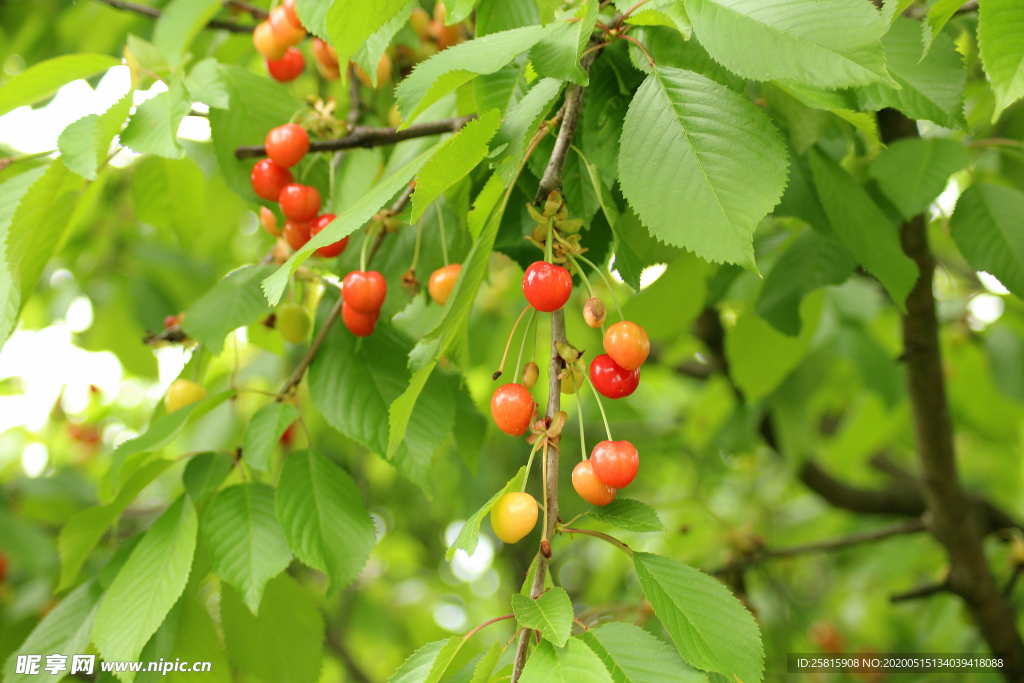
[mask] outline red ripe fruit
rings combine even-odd
[[[352,271],[344,278],[343,283],[342,295],[347,305],[356,312],[364,314],[371,314],[379,311],[386,297],[387,285],[382,275],[376,271],[363,272],[359,271]]]
[[[285,223],[283,231],[283,236],[291,247],[295,250],[301,249],[310,239],[310,224],[306,222],[289,221]]]
[[[593,505],[602,506],[607,505],[613,501],[616,494],[616,490],[602,482],[593,471],[592,461],[584,460],[577,464],[572,473],[572,479],[573,487],[584,500]]]
[[[377,321],[379,317],[379,310],[369,314],[360,313],[354,310],[345,302],[342,303],[341,318],[347,329],[355,335],[361,337],[366,337],[373,333]]]
[[[565,268],[542,261],[538,261],[530,265],[525,272],[522,285],[524,294],[528,302],[537,310],[543,312],[552,312],[562,307],[570,297],[572,289],[572,277]]]
[[[295,79],[304,71],[305,65],[305,60],[303,55],[300,51],[293,47],[289,47],[283,57],[278,60],[267,60],[266,67],[271,76],[278,82],[287,82]]]
[[[282,211],[290,221],[311,222],[317,217],[321,204],[321,198],[316,188],[296,183],[291,183],[282,188],[278,200]]]
[[[349,237],[347,236],[338,241],[317,249],[317,254],[322,257],[327,258],[332,258],[337,256],[344,252],[348,245],[349,241]],[[316,218],[311,227],[311,237],[316,235],[336,218],[336,214],[324,214]]]
[[[293,177],[290,171],[276,163],[271,159],[264,159],[256,163],[250,175],[250,179],[253,189],[259,197],[268,201],[277,201],[281,191],[285,186],[293,182]]]
[[[309,150],[309,135],[300,125],[289,123],[272,129],[265,138],[265,150],[269,158],[283,168],[289,168],[302,159]]]
[[[523,385],[515,383],[509,383],[499,387],[494,393],[491,400],[491,412],[496,425],[505,433],[511,436],[520,436],[529,428],[535,408],[535,403],[530,393]]]
[[[629,485],[636,476],[639,465],[638,451],[629,441],[609,441],[605,440],[598,443],[593,449],[590,460],[595,474],[603,483],[616,489],[620,489]]]
[[[165,329],[169,329],[179,324],[179,319],[177,315],[169,315],[165,317],[163,322]]]
[[[284,11],[286,17],[291,24],[297,28],[304,28],[297,14],[295,0],[284,0],[281,5]]]
[[[607,354],[601,354],[591,361],[589,372],[591,380],[599,393],[607,398],[616,399],[631,395],[637,388],[639,381],[639,369],[631,370],[626,370],[620,366]]]

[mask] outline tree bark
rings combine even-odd
[[[1024,645],[1018,632],[1012,607],[998,589],[984,552],[983,541],[986,526],[962,488],[958,477],[952,424],[946,394],[933,285],[935,262],[928,245],[926,221],[921,214],[903,224],[901,234],[903,250],[918,266],[921,275],[907,298],[903,321],[904,351],[924,497],[929,515],[928,521],[931,532],[946,549],[950,560],[948,588],[964,599],[991,651],[1012,656],[1015,665],[1003,673],[1009,681],[1024,681]],[[899,138],[918,136],[916,122],[889,108],[879,113],[879,121],[883,139],[887,144]]]

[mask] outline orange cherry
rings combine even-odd
[[[521,436],[529,427],[535,408],[535,404],[531,394],[523,385],[515,383],[509,383],[499,387],[492,396],[491,403],[491,412],[496,425],[505,433],[511,436]]]
[[[603,343],[605,352],[623,369],[631,371],[640,367],[648,357],[650,350],[650,342],[644,329],[639,325],[630,321],[621,321],[611,325],[605,333]]]
[[[602,482],[593,471],[592,462],[585,459],[576,465],[572,473],[572,479],[573,487],[584,500],[593,505],[602,506],[607,505],[615,499],[616,490]]]
[[[434,271],[429,279],[428,286],[428,291],[431,298],[439,305],[444,306],[446,303],[461,271],[461,264],[450,264]]]

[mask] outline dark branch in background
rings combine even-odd
[[[392,127],[379,128],[359,126],[352,127],[350,133],[342,138],[327,140],[319,140],[310,142],[309,153],[389,145],[405,140],[447,133],[455,133],[471,120],[476,118],[475,114],[437,121],[413,125],[403,130]],[[241,146],[236,149],[235,156],[240,159],[266,157],[265,146]]]
[[[890,597],[890,602],[894,604],[929,597],[936,594],[950,591],[949,584],[945,583],[927,584],[903,593],[895,594]]]
[[[267,11],[242,0],[225,0],[223,4],[227,7],[236,9],[249,14],[255,18],[261,20],[267,19],[269,15]]]
[[[132,12],[155,19],[159,18],[162,14],[160,10],[150,6],[140,4],[126,0],[94,0],[115,8]],[[207,23],[206,28],[224,30],[237,33],[250,33],[256,28],[252,25],[244,25],[229,21],[219,20],[214,19]]]
[[[581,113],[585,87],[571,84],[567,89],[563,106],[561,122],[552,153],[542,178],[534,203],[540,207],[551,191],[560,190],[562,186],[562,171]],[[555,345],[566,341],[564,318],[564,311],[560,309],[551,313],[551,339],[549,371],[549,390],[546,417],[551,419],[560,409],[561,386],[558,377],[564,366]],[[552,539],[558,519],[558,478],[559,452],[557,447],[548,447],[547,452],[545,492],[547,509],[547,526],[545,538]],[[531,631],[527,628],[520,636],[514,660],[511,683],[517,683],[526,661]],[[542,552],[537,554],[537,562],[531,594],[535,598],[543,592],[550,559]],[[581,58],[581,66],[587,73],[600,50],[594,50]],[[591,39],[590,46],[600,44]]]

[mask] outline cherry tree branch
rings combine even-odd
[[[475,114],[419,124],[414,124],[403,130],[393,127],[384,127],[354,126],[344,138],[312,141],[309,148],[310,153],[387,145],[410,139],[457,132],[470,121],[476,118]],[[235,153],[236,159],[255,158],[266,156],[265,146],[239,146]]]
[[[163,14],[159,9],[127,0],[94,0],[118,9],[133,12],[156,20]],[[224,30],[237,33],[251,33],[256,26],[250,25],[244,25],[229,21],[215,19],[208,22],[206,28]],[[257,8],[253,7],[251,9],[245,8],[245,10],[257,18],[266,18],[266,14]],[[232,2],[226,3],[237,6],[247,5],[247,3]]]

